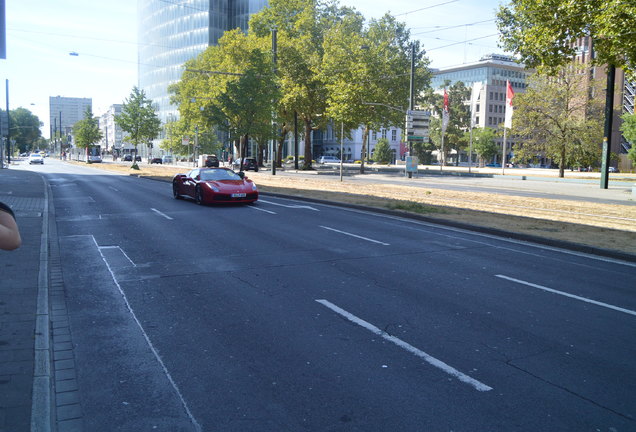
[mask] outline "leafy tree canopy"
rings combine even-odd
[[[377,142],[375,146],[373,159],[378,163],[383,164],[388,164],[392,162],[393,158],[393,153],[389,143],[388,139],[384,138],[380,138]]]
[[[622,117],[621,131],[623,135],[632,145],[628,152],[628,156],[634,165],[636,165],[636,114],[625,113]]]
[[[123,138],[132,144],[136,149],[139,144],[148,144],[158,136],[161,130],[161,122],[157,115],[150,99],[146,97],[145,92],[134,86],[129,97],[124,101],[121,114],[115,116],[115,121],[127,135]]]
[[[404,125],[406,111],[409,106],[412,46],[415,52],[414,94],[416,98],[414,105],[420,104],[418,98],[422,91],[429,86],[431,76],[424,50],[420,48],[419,42],[411,42],[408,29],[389,14],[366,23],[360,14],[349,14],[326,32],[324,44],[325,54],[322,69],[320,73],[328,91],[327,116],[346,123],[349,129],[364,125],[362,140],[364,154],[368,133],[372,130]],[[362,163],[361,172],[365,171]]]
[[[85,149],[102,139],[102,133],[99,127],[98,118],[94,117],[91,108],[87,107],[84,113],[84,118],[76,123],[73,127],[73,132],[75,143],[77,147]]]
[[[500,152],[500,148],[495,141],[498,134],[493,128],[486,127],[484,128],[477,128],[473,129],[473,150],[478,156],[482,165],[486,161],[491,159]]]
[[[10,120],[10,131],[11,139],[15,141],[20,153],[27,152],[35,149],[41,135],[40,128],[43,124],[36,115],[27,109],[21,107],[14,110],[9,110]],[[6,117],[2,116],[3,122]]]
[[[439,88],[446,88],[449,100],[449,121],[444,136],[444,161],[450,149],[454,149],[458,152],[466,147],[468,141],[465,136],[465,132],[469,129],[470,123],[470,107],[467,102],[470,98],[471,89],[465,86],[464,82],[458,81],[450,85],[450,81],[446,80],[445,84]],[[441,152],[441,122],[443,107],[443,94],[438,92],[433,93],[432,89],[426,97],[430,102],[436,115],[431,121],[430,126],[430,139]]]
[[[529,80],[529,86],[524,94],[520,94],[515,97],[515,108],[512,133],[524,137],[523,146],[515,146],[515,160],[528,161],[539,155],[544,155],[555,161],[560,166],[560,176],[563,177],[565,166],[586,166],[596,164],[600,157],[600,148],[598,144],[603,139],[602,101],[581,96],[598,92],[602,83],[589,79],[584,67],[572,67],[561,71],[556,79],[542,74],[533,74]]]
[[[533,68],[544,67],[551,72],[570,62],[576,51],[575,43],[578,38],[589,36],[594,40],[595,61],[599,64],[610,64],[624,69],[633,74],[636,69],[636,36],[633,31],[636,26],[636,2],[621,0],[556,0],[548,1],[526,0],[511,0],[508,5],[500,7],[497,17],[497,25],[501,34],[504,49],[519,54],[526,65]]]

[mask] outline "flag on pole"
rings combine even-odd
[[[476,107],[479,100],[482,87],[482,82],[478,81],[473,83],[471,97],[471,104],[470,108],[471,112],[471,127],[475,127],[475,119]]]
[[[505,110],[505,114],[504,127],[507,128],[511,128],[512,126],[513,107],[514,91],[509,81],[507,81],[506,104]]]
[[[443,134],[445,132],[448,125],[449,119],[449,98],[445,88],[444,90],[443,106],[442,119],[442,130]]]

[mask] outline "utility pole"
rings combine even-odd
[[[298,159],[299,155],[298,154],[299,150],[298,145],[298,115],[297,111],[294,111],[294,164],[295,170],[299,170],[299,163]]]
[[[273,132],[272,140],[271,163],[271,174],[276,176],[276,164],[277,160],[276,149],[277,125],[275,119],[275,105],[276,101],[273,101],[272,114],[272,134]],[[276,75],[277,71],[277,30],[275,27],[272,31],[272,59],[273,63],[274,75]]]
[[[610,64],[607,68],[607,83],[606,94],[605,115],[604,134],[602,152],[602,159],[600,188],[604,189],[608,189],[609,175],[609,170],[611,143],[611,139],[613,119],[613,104],[615,84],[615,66]]]
[[[414,85],[415,63],[415,45],[414,41],[411,45],[410,85],[409,94],[409,113],[412,113],[414,109]],[[407,130],[405,131],[405,135],[407,139],[409,152],[409,157],[412,157],[413,150],[412,145],[413,147],[412,141],[408,140],[408,120],[409,116],[407,113]],[[412,171],[407,172],[408,178],[412,178]]]

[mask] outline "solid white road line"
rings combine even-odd
[[[173,218],[168,216],[160,211],[154,208],[151,208],[151,210],[163,217],[169,220],[173,220]]]
[[[201,426],[191,412],[179,388],[167,368],[161,357],[148,336],[132,308],[123,289],[120,285],[117,279],[101,249],[103,248],[98,245],[94,236],[90,235],[100,254],[110,274],[124,301],[126,307],[132,318],[139,328],[151,351],[158,362],[177,395],[187,415],[197,432],[201,432],[202,430]]]
[[[495,275],[496,277],[511,281],[516,283],[521,284],[556,294],[571,298],[592,304],[636,316],[636,311],[626,309],[609,304],[597,301],[587,298],[571,294],[553,289],[543,286],[520,280],[503,275]]]
[[[433,357],[421,350],[415,347],[363,320],[328,301],[323,299],[317,299],[316,301],[349,320],[354,323],[389,341],[424,360],[431,365],[437,368],[480,391],[485,392],[493,389],[489,386],[461,372],[440,360]]]
[[[319,226],[324,229],[325,229],[342,234],[360,239],[378,244],[384,245],[387,246],[391,244],[387,243],[376,240],[350,233],[325,226]]]

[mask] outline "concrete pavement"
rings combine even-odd
[[[0,432],[16,432],[34,430],[50,431],[50,357],[49,344],[47,228],[48,219],[46,183],[39,174],[27,171],[0,169],[0,200],[11,207],[15,213],[23,242],[21,247],[14,251],[0,251]]]

